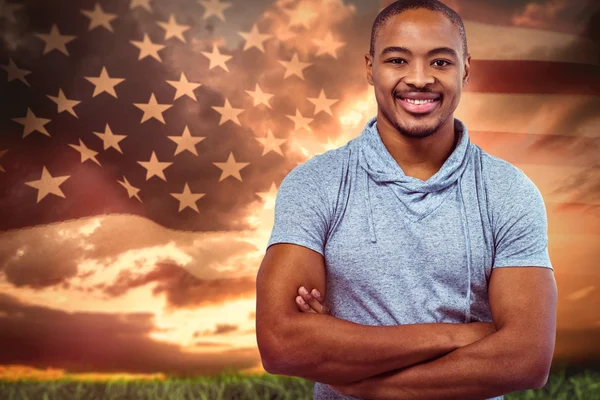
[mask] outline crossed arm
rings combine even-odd
[[[543,267],[505,267],[493,269],[488,290],[490,307],[497,332],[469,345],[457,349],[435,360],[384,373],[344,385],[330,385],[341,394],[367,399],[412,399],[419,400],[434,399],[438,400],[449,399],[473,400],[490,398],[511,392],[542,387],[547,381],[555,344],[557,291],[552,269]]]

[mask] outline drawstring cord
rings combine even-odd
[[[368,211],[368,221],[370,233],[371,241],[373,244],[377,241],[376,237],[375,232],[371,202],[369,184],[369,175],[365,170],[365,176],[366,194],[365,198],[366,202],[366,206]]]
[[[465,236],[466,249],[467,263],[467,290],[465,312],[465,323],[470,323],[471,321],[470,307],[471,287],[471,250],[469,238],[470,237],[467,219],[466,211],[466,207],[463,199],[462,188],[462,174],[458,181],[458,192],[460,200],[462,207],[460,208],[462,217],[463,227],[463,232]]]

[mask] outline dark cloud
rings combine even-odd
[[[500,2],[496,0],[482,0],[475,2],[468,0],[441,0],[459,13],[464,20],[470,20],[498,25],[521,26],[582,35],[590,37],[586,27],[591,21],[594,14],[599,10],[598,3],[594,0],[571,1],[567,0],[538,0],[534,1],[520,0],[508,0]]]
[[[511,19],[512,23],[516,25],[548,30],[572,32],[573,33],[587,33],[581,29],[586,25],[581,22],[589,22],[591,15],[600,11],[600,7],[596,1],[584,0],[577,1],[565,0],[556,0],[542,1],[538,0],[528,2],[518,9]]]
[[[230,347],[232,346],[227,344],[214,342],[204,341],[198,341],[194,343],[195,346],[208,347]]]
[[[111,283],[103,283],[96,285],[96,288],[103,290],[103,292],[111,297],[116,297],[124,295],[128,291],[150,283],[176,279],[197,279],[188,272],[179,267],[174,266],[169,264],[165,265],[159,265],[153,270],[144,274],[135,273],[135,269],[126,269],[120,270],[115,280]]]
[[[234,324],[216,324],[216,326],[211,330],[198,331],[193,334],[193,338],[209,336],[222,335],[232,332],[238,331],[239,326]]]
[[[215,328],[214,334],[216,335],[220,335],[225,334],[239,330],[237,325],[229,324],[218,324]]]
[[[225,303],[226,301],[236,298],[252,298],[255,294],[255,277],[244,277],[228,279],[200,280],[176,266],[164,266],[163,264],[162,268],[178,269],[180,273],[167,280],[158,283],[153,290],[154,294],[165,294],[169,306],[180,307],[193,307]]]
[[[154,283],[153,295],[166,294],[167,307],[196,307],[224,303],[234,298],[252,298],[255,294],[255,277],[245,277],[226,279],[216,279],[206,280],[197,278],[185,269],[171,264],[157,264],[155,269],[145,274],[137,275],[127,270],[122,270],[112,284],[101,284],[96,287],[103,290],[105,294],[112,297],[122,295],[129,290],[141,286]]]
[[[70,313],[38,306],[23,304],[13,297],[0,293],[0,364],[19,364],[42,368],[49,367],[63,369],[69,372],[101,372],[158,373],[175,374],[183,376],[200,375],[213,375],[227,368],[244,369],[259,366],[261,362],[258,350],[254,348],[232,349],[215,354],[211,353],[201,354],[184,352],[180,346],[154,341],[147,336],[154,330],[153,315],[148,313],[137,313],[113,315],[100,313]]]
[[[256,247],[242,237],[218,232],[204,236],[187,232],[179,232],[166,229],[148,220],[131,216],[116,216],[109,218],[92,219],[40,226],[29,229],[0,232],[0,280],[4,276],[7,282],[19,288],[26,287],[41,290],[52,286],[88,293],[97,289],[106,290],[111,297],[125,294],[128,289],[142,286],[155,281],[194,279],[190,273],[207,280],[230,277],[237,271],[251,271],[255,269],[252,265],[253,261],[246,256],[256,251]],[[157,260],[171,266],[157,269],[147,274],[139,274],[140,267],[147,261],[142,255],[129,258],[133,260],[129,265],[120,263],[118,259],[127,257],[128,252],[163,246],[169,242],[176,243],[178,248],[192,259],[184,266],[176,266],[167,252]],[[104,281],[99,285],[91,286],[88,281],[105,268],[120,268],[120,271],[108,275],[117,275],[114,281]],[[97,268],[78,268],[79,263],[93,263]],[[243,282],[232,282],[233,286],[243,285]],[[218,300],[225,297],[217,295]]]
[[[10,231],[1,235],[0,246],[0,274],[4,274],[7,281],[17,287],[30,287],[36,289],[57,285],[65,284],[67,280],[77,275],[77,266],[78,258],[73,256],[81,252],[80,241],[65,239],[59,229],[41,229],[35,231],[41,234],[32,234],[27,231]]]

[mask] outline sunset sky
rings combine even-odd
[[[0,99],[5,104],[0,115],[0,366],[17,365],[74,372],[210,374],[229,367],[245,371],[262,371],[255,330],[255,279],[273,224],[273,206],[279,183],[292,168],[315,155],[341,146],[360,134],[367,120],[378,112],[372,88],[366,82],[364,62],[374,18],[389,3],[364,0],[233,1],[154,0],[100,1],[102,11],[92,16],[95,0],[60,0],[52,10],[41,1],[0,2]],[[473,143],[522,169],[538,185],[546,203],[549,225],[549,250],[559,291],[556,359],[600,362],[600,197],[598,156],[600,148],[600,9],[594,1],[446,0],[464,18],[473,74],[454,116],[465,122]],[[102,94],[89,77],[100,77],[103,65],[111,77],[124,79]],[[115,134],[132,135],[120,143],[123,152],[102,145],[107,123]],[[152,149],[160,161],[178,163],[149,178],[151,168],[140,165],[151,160]],[[42,180],[42,165],[54,177],[67,177],[57,188],[25,184]],[[182,136],[186,127],[193,137],[205,137],[181,152],[172,137]],[[62,35],[75,36],[61,46],[58,39],[44,39],[55,24]],[[160,104],[172,105],[161,112],[134,105],[150,105],[152,92]],[[202,53],[213,52],[213,43],[231,59],[221,62]],[[142,43],[145,34],[165,47],[157,51]],[[165,26],[171,15],[187,29]],[[79,137],[95,154],[76,149]],[[193,88],[182,84],[181,72],[187,81],[202,84]],[[255,25],[264,39],[248,36]],[[185,196],[184,182],[197,197]],[[137,192],[127,190],[123,176]],[[127,170],[118,163],[128,158]]]

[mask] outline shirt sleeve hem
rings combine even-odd
[[[505,267],[525,267],[529,266],[536,267],[543,267],[555,270],[547,258],[529,258],[527,259],[504,259],[496,260],[492,268]]]
[[[271,238],[267,244],[267,248],[273,244],[282,243],[290,243],[299,245],[310,249],[317,252],[323,256],[324,256],[324,252],[320,245],[314,242],[310,241],[305,238],[299,236],[289,235],[281,236],[275,238]]]

